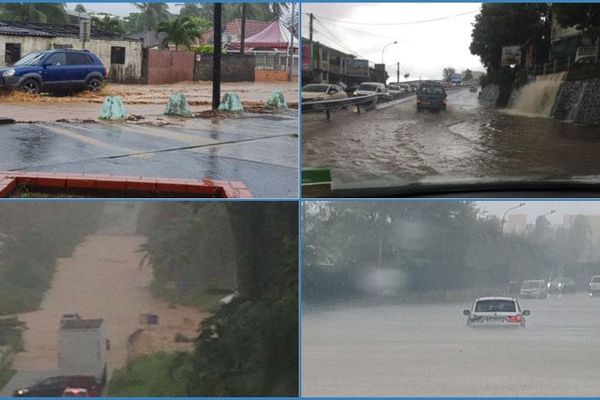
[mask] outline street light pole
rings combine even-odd
[[[397,41],[392,41],[394,42],[391,42],[385,45],[382,50],[382,62],[380,63],[384,64],[384,52],[387,47],[391,45],[397,44]]]
[[[504,231],[504,225],[506,221],[506,216],[509,212],[519,208],[525,206],[525,203],[523,202],[521,203],[518,204],[520,205],[514,206],[506,210],[503,215],[501,221],[501,232],[503,235]]]

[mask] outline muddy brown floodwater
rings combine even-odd
[[[75,250],[72,257],[60,259],[50,288],[47,292],[39,309],[33,312],[21,314],[20,318],[26,322],[28,329],[24,332],[25,351],[17,355],[12,367],[19,371],[48,371],[57,369],[58,330],[61,314],[69,312],[77,312],[84,318],[104,318],[111,347],[108,353],[108,372],[125,365],[128,352],[128,338],[134,331],[146,327],[139,324],[139,315],[143,313],[154,313],[159,315],[160,325],[149,335],[144,336],[143,344],[137,343],[140,353],[162,350],[170,351],[184,349],[164,338],[174,336],[178,331],[188,337],[196,334],[199,323],[209,315],[193,308],[180,306],[171,309],[166,302],[152,296],[148,288],[152,278],[151,266],[139,266],[143,254],[136,251],[145,240],[142,236],[97,234],[89,236]]]
[[[600,151],[600,127],[585,127],[509,109],[503,110],[479,103],[477,94],[465,89],[448,91],[448,112],[416,112],[415,99],[381,109],[360,113],[335,111],[328,122],[323,114],[308,114],[304,116],[303,133],[303,161],[305,166],[331,168],[334,182],[359,186],[363,182],[380,182],[384,185],[401,185],[425,179],[452,181],[456,178],[567,178],[573,176],[599,175],[598,155]]]
[[[122,96],[128,114],[145,116],[162,115],[170,96],[175,93],[182,93],[186,95],[192,112],[197,112],[209,110],[211,106],[212,92],[212,82],[200,82],[182,82],[173,84],[157,85],[141,85],[109,84],[99,93],[84,92],[68,96],[55,96],[49,95],[33,96],[18,92],[0,92],[0,101],[2,105],[0,116],[10,117],[19,121],[54,121],[61,119],[95,120],[100,113],[102,104],[105,96]],[[236,83],[223,83],[221,87],[222,94],[232,91],[237,92],[245,108],[250,109],[259,109],[265,106],[267,100],[273,91],[282,91],[286,100],[291,107],[295,107],[298,100],[298,82],[238,82]]]

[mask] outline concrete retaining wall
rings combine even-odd
[[[581,81],[568,81],[564,82],[558,95],[553,114],[554,118],[579,124],[600,124],[600,79],[592,79]]]

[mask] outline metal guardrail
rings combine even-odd
[[[302,113],[311,112],[325,111],[328,119],[330,118],[330,111],[342,109],[349,107],[355,106],[358,113],[362,110],[360,108],[366,109],[374,107],[378,102],[386,102],[400,99],[414,95],[413,91],[394,95],[386,94],[377,94],[361,96],[350,97],[343,99],[330,100],[312,101],[308,101],[302,102]]]

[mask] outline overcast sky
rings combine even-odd
[[[510,208],[525,202],[525,206],[519,208],[507,214],[527,214],[529,223],[534,223],[537,217],[548,213],[553,210],[556,210],[554,214],[546,216],[551,223],[558,224],[562,223],[564,215],[574,214],[591,215],[600,215],[600,201],[481,201],[477,203],[479,209],[488,211],[491,214],[500,217]]]
[[[471,54],[469,50],[473,21],[480,7],[479,3],[303,3],[302,8],[303,17],[302,30],[303,37],[309,37],[309,19],[306,14],[313,13],[315,17],[313,28],[313,39],[340,50],[354,53],[375,63],[380,63],[382,58],[382,50],[385,45],[396,40],[398,44],[387,47],[384,54],[384,59],[392,81],[396,79],[396,63],[400,62],[401,74],[410,73],[409,80],[418,79],[441,79],[443,67],[453,67],[459,72],[467,68],[476,71],[484,71],[478,57]]]

